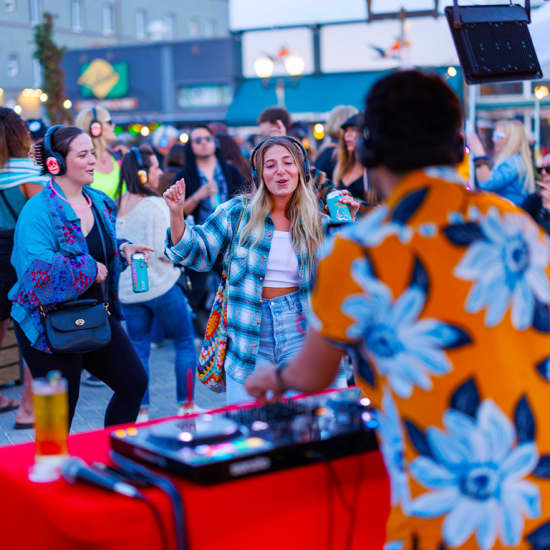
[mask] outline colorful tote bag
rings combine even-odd
[[[243,214],[247,204],[246,198],[231,243],[231,248],[226,277],[225,270],[222,274],[222,279],[217,290],[207,325],[204,339],[199,359],[199,365],[197,371],[199,380],[211,390],[217,393],[225,391],[226,385],[224,365],[228,343],[227,326],[227,304],[230,272],[234,249],[235,241]]]

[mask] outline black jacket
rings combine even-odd
[[[550,211],[543,206],[542,199],[539,194],[535,192],[529,195],[524,201],[521,206],[546,232],[550,234]]]

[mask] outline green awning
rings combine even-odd
[[[359,109],[363,108],[365,95],[371,87],[377,80],[393,71],[373,71],[369,72],[337,73],[325,73],[310,75],[305,75],[294,80],[289,77],[283,77],[285,85],[285,105],[288,110],[299,119],[303,119],[328,112],[337,105],[353,105]],[[266,87],[260,79],[245,79],[239,84],[231,104],[226,114],[225,121],[230,125],[255,125],[259,114],[267,107],[278,104],[275,89],[275,83],[281,77],[271,77]],[[462,79],[459,69],[459,74],[449,81],[455,91],[462,97]],[[429,69],[442,74],[446,71],[446,67]]]

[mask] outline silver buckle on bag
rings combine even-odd
[[[85,324],[85,320],[81,318],[79,318],[75,320],[75,325],[79,327],[83,326]]]

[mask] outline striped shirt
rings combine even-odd
[[[274,231],[274,224],[271,215],[266,216],[263,234],[260,240],[252,245],[248,239],[243,245],[239,245],[239,235],[249,218],[250,210],[249,205],[243,214],[236,239],[229,277],[228,300],[228,344],[225,366],[226,375],[242,383],[254,369],[260,337],[262,291],[269,253]],[[218,206],[202,225],[187,226],[179,243],[173,246],[168,229],[165,254],[172,261],[198,271],[210,271],[219,255],[224,254],[224,268],[226,273],[232,241],[244,203],[242,197],[236,197]],[[298,263],[300,296],[304,311],[308,311],[312,273],[307,254],[296,252]]]

